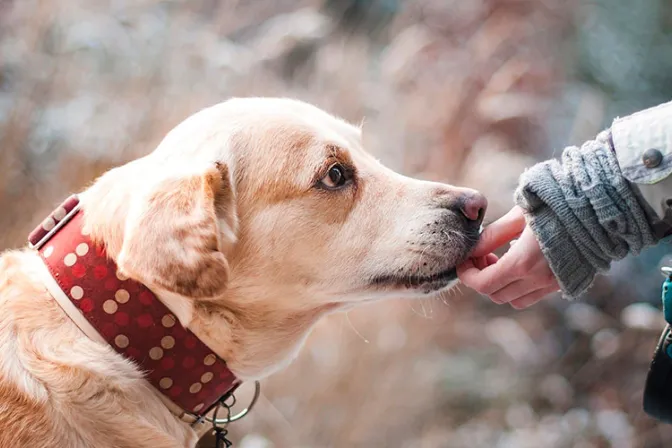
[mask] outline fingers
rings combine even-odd
[[[511,211],[485,229],[471,259],[457,268],[458,276],[464,285],[490,297],[497,304],[509,303],[514,309],[522,309],[530,306],[552,293],[559,290],[557,280],[550,269],[533,232],[526,224],[522,210],[515,206]],[[511,242],[517,237],[518,239],[500,259],[491,252],[499,247]]]
[[[480,271],[480,269],[475,265],[476,259],[470,258],[464,262],[460,265],[458,265],[456,269],[458,277],[467,287],[471,285],[466,284],[464,278],[464,273],[475,270]]]
[[[532,282],[527,279],[522,279],[520,280],[516,280],[500,290],[499,290],[489,295],[492,301],[498,304],[502,304],[516,301],[517,300],[543,288],[548,285],[545,285]]]
[[[554,285],[552,286],[540,289],[528,294],[510,302],[510,304],[514,309],[521,310],[535,304],[543,299],[550,294],[558,291],[558,285]]]
[[[501,259],[489,258],[493,263],[482,269],[477,266],[472,258],[457,268],[458,277],[464,285],[469,287],[477,291],[482,294],[489,295],[505,287],[518,279],[518,275],[511,271],[512,264],[506,253]],[[484,262],[478,261],[479,264]],[[488,260],[486,255],[486,262]]]
[[[480,237],[480,240],[473,252],[471,256],[477,258],[487,255],[521,234],[524,229],[526,224],[524,216],[521,208],[516,206],[505,215],[485,228]]]
[[[480,270],[485,269],[483,268],[487,267],[487,262],[485,257],[481,257],[472,259],[473,266]]]
[[[488,255],[481,257],[473,259],[474,266],[480,270],[482,270],[491,265],[495,264],[499,258],[494,254],[488,254]]]

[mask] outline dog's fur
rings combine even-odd
[[[172,130],[152,154],[106,173],[80,195],[85,212],[87,229],[98,243],[104,245],[123,273],[151,288],[187,327],[220,355],[240,380],[262,379],[291,362],[316,321],[327,314],[367,301],[391,296],[413,298],[449,287],[453,279],[439,274],[457,265],[472,248],[479,231],[459,211],[461,198],[470,191],[441,184],[410,179],[389,170],[363,150],[360,129],[307,104],[288,99],[234,99],[199,112]],[[137,368],[113,350],[85,337],[47,292],[40,279],[46,270],[34,251],[7,251],[0,259],[0,447],[191,447],[197,440],[192,429],[172,415]],[[320,182],[336,162],[353,173],[353,180],[335,191]]]

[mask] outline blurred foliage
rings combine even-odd
[[[364,126],[366,147],[392,168],[412,175],[480,188],[490,199],[489,221],[508,210],[519,173],[536,160],[557,154],[565,144],[579,144],[610,124],[611,118],[669,99],[672,87],[671,5],[665,0],[405,0],[218,0],[4,1],[0,6],[0,247],[21,247],[28,230],[67,193],[83,188],[103,171],[151,151],[166,132],[192,112],[235,95],[281,95],[304,99]],[[601,278],[581,303],[568,303],[556,297],[523,312],[512,312],[462,290],[441,301],[389,302],[331,317],[318,325],[298,360],[283,372],[264,381],[264,396],[253,415],[231,428],[237,446],[244,448],[279,447],[528,447],[533,448],[664,447],[672,442],[672,430],[647,418],[641,410],[641,394],[651,352],[663,323],[655,304],[660,279],[655,268],[667,247],[617,265],[611,276]]]
[[[579,50],[578,72],[579,78],[593,85],[606,94],[609,104],[607,116],[622,115],[667,101],[672,97],[672,9],[668,0],[650,0],[639,2],[634,8],[631,3],[606,0],[594,0],[577,9]]]

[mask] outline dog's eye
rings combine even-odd
[[[333,164],[329,169],[326,176],[322,178],[320,182],[324,186],[329,189],[336,189],[341,187],[347,183],[348,179],[348,173],[342,165],[338,164]]]

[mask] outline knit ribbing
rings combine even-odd
[[[598,140],[586,142],[581,148],[569,147],[563,152],[561,161],[551,160],[536,165],[523,173],[515,197],[515,202],[525,210],[527,219],[553,272],[556,276],[565,296],[569,298],[576,298],[591,285],[596,274],[607,270],[613,260],[620,260],[630,253],[637,254],[645,247],[656,243],[656,238],[642,208],[628,182],[621,174],[616,158],[610,146],[609,134],[602,134]]]

